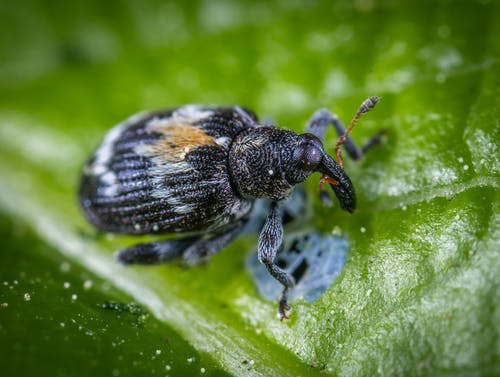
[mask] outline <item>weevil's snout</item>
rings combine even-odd
[[[349,184],[345,186],[337,185],[338,186],[333,185],[331,186],[333,190],[339,201],[341,208],[351,213],[353,213],[356,207],[356,202],[355,193],[352,185],[349,181]]]
[[[321,162],[316,170],[323,174],[323,176],[319,184],[328,183],[334,192],[339,201],[341,208],[351,213],[356,209],[356,198],[354,188],[349,178],[344,171],[330,155],[324,153],[322,157]]]

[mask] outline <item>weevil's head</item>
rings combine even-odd
[[[321,141],[314,135],[307,133],[298,136],[300,141],[293,151],[292,163],[293,168],[289,169],[288,174],[288,180],[292,182],[299,183],[305,180],[311,173],[318,172],[322,174],[322,182],[327,182],[338,199],[342,209],[352,213],[356,206],[356,198],[354,188],[349,178],[345,172],[333,158],[325,152]]]
[[[340,166],[325,152],[321,141],[314,135],[307,133],[301,135],[271,127],[260,127],[250,129],[239,134],[233,143],[229,158],[230,173],[233,185],[242,197],[257,198],[269,198],[273,200],[280,200],[286,198],[294,187],[305,180],[314,172],[320,172],[323,176],[322,181],[328,182],[344,210],[351,212],[355,209],[355,193],[351,181]]]

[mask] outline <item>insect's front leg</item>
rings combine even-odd
[[[306,127],[306,132],[313,134],[323,141],[327,128],[331,125],[333,126],[338,136],[343,135],[346,129],[342,122],[338,119],[337,115],[333,114],[328,109],[320,109],[314,113]],[[367,140],[367,141],[361,148],[356,145],[352,138],[348,135],[343,143],[347,153],[351,159],[358,160],[365,155],[368,150],[381,143],[384,135],[386,134],[386,130],[382,130]]]
[[[310,119],[306,127],[305,132],[312,134],[319,138],[323,143],[325,136],[326,132],[328,128],[337,118],[337,116],[332,114],[328,109],[321,109],[316,111]]]
[[[270,275],[280,282],[284,287],[279,304],[279,314],[280,320],[288,319],[287,313],[290,309],[287,298],[288,298],[288,290],[294,287],[295,283],[293,277],[275,264],[274,260],[282,242],[283,232],[283,227],[278,202],[272,202],[270,208],[269,214],[260,235],[258,243],[258,260],[265,265]]]
[[[345,127],[335,114],[332,114],[328,109],[320,109],[314,113],[306,127],[306,133],[310,133],[316,135],[323,143],[326,131],[331,124],[333,126],[338,136],[343,140],[342,143],[349,157],[354,160],[358,160],[365,155],[368,150],[381,143],[384,135],[386,134],[386,130],[382,130],[370,138],[360,149],[349,135],[344,133],[347,131]],[[332,203],[329,195],[323,187],[324,183],[328,183],[335,184],[335,182],[330,182],[327,177],[323,177],[320,181],[319,195],[322,202],[328,205]],[[356,120],[364,113],[358,112]],[[338,161],[339,162],[342,168],[342,162]],[[338,155],[339,160],[340,160],[340,155]]]

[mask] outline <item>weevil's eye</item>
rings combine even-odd
[[[317,147],[313,145],[309,144],[302,147],[299,163],[303,169],[314,170],[321,161],[323,152]]]

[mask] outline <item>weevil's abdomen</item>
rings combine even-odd
[[[238,108],[206,108],[190,105],[170,111],[136,115],[111,130],[84,169],[79,192],[80,203],[88,220],[98,228],[107,232],[131,234],[144,234],[209,230],[222,227],[246,215],[251,210],[251,202],[239,197],[233,190],[227,169],[228,151],[234,136],[244,129],[252,126],[255,118],[251,113]]]

